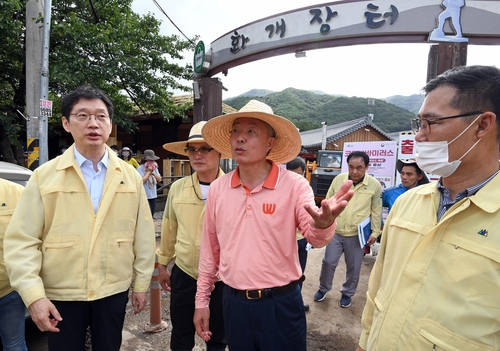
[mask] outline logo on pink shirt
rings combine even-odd
[[[274,213],[276,209],[276,204],[263,204],[262,207],[264,214],[274,214]]]

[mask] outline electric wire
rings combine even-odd
[[[152,0],[153,2],[157,7],[168,19],[175,27],[186,39],[188,41],[192,44],[195,45],[195,43],[182,32],[182,31],[172,20],[162,8],[156,0]]]

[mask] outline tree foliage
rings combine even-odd
[[[192,80],[192,65],[178,65],[184,51],[193,49],[197,37],[188,42],[175,35],[165,36],[159,34],[160,22],[151,15],[142,16],[131,11],[132,0],[52,0],[49,60],[49,99],[54,101],[54,116],[60,117],[60,99],[81,84],[89,84],[100,88],[109,95],[115,107],[115,123],[129,131],[135,130],[135,126],[129,117],[134,114],[160,113],[167,119],[182,113],[185,107],[174,105],[172,98],[172,90],[189,91],[190,88],[181,84],[181,80]],[[15,147],[19,147],[19,141],[26,138],[25,121],[15,110],[25,111],[26,81],[25,70],[26,0],[0,1],[0,26],[2,37],[0,44],[0,103],[0,139],[6,139]],[[4,143],[0,143],[0,154],[7,158],[10,151]],[[60,126],[60,118],[52,118],[50,122]],[[37,21],[43,24],[42,13]],[[49,127],[49,134],[55,130]]]
[[[366,98],[325,95],[292,88],[288,88],[280,92],[269,93],[264,96],[248,96],[244,94],[237,97],[224,100],[225,103],[239,110],[251,99],[255,99],[264,102],[273,108],[273,112],[290,120],[302,131],[320,128],[322,122],[332,125],[366,116],[371,112],[374,116],[374,123],[386,133],[409,130],[409,119],[417,117],[414,113],[385,101],[375,99],[375,106],[369,106]]]

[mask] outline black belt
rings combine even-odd
[[[257,299],[266,298],[286,292],[293,289],[298,285],[305,280],[305,276],[302,276],[299,280],[293,281],[286,285],[279,287],[269,288],[265,289],[251,290],[240,290],[232,288],[232,289],[236,295],[242,296],[250,300]]]

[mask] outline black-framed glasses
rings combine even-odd
[[[422,130],[426,134],[431,134],[431,125],[438,121],[455,118],[465,117],[478,114],[478,115],[484,113],[483,111],[473,111],[475,112],[470,112],[463,114],[452,116],[435,118],[431,119],[421,118],[410,119],[410,126],[412,130],[415,134]]]
[[[81,113],[71,114],[70,112],[70,116],[76,116],[76,119],[81,122],[85,122],[89,120],[90,120],[91,116],[94,116],[97,122],[106,122],[109,120],[109,116],[103,113],[90,114],[83,112],[79,112]]]
[[[188,147],[183,150],[190,156],[194,156],[197,154],[199,154],[203,156],[208,155],[209,152],[215,149],[207,147],[201,147],[198,149],[196,149],[192,147]]]

